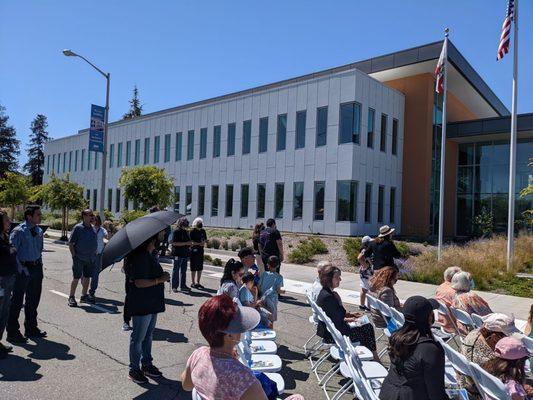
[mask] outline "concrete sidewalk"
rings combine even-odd
[[[533,299],[499,294],[488,292],[474,291],[487,301],[494,312],[499,312],[507,314],[513,314],[518,319],[527,320]],[[284,278],[285,284],[285,289],[289,291],[303,294],[308,287],[312,284],[316,276],[316,269],[301,265],[286,263],[282,263],[281,272]],[[401,280],[394,286],[400,299],[405,299],[414,295],[421,295],[425,297],[433,297],[437,286],[434,285]],[[351,304],[359,304],[359,273],[343,272],[341,285],[339,291],[344,302]],[[237,259],[237,252],[206,249],[205,253],[212,257],[221,259],[224,263],[231,258]],[[52,239],[58,239],[61,232],[48,229],[47,234]]]

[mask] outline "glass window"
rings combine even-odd
[[[202,159],[206,158],[207,146],[207,128],[201,128],[200,131],[200,149],[199,158]]]
[[[126,144],[126,155],[125,159],[126,159],[125,165],[128,166],[132,165],[131,164],[131,141],[127,141]]]
[[[155,163],[159,163],[160,159],[160,136],[156,136],[154,139],[154,147],[153,162]]]
[[[282,115],[278,115],[277,122],[277,136],[276,147],[277,151],[282,151],[286,149],[286,142],[287,120],[287,114],[280,114]]]
[[[297,220],[302,219],[303,211],[303,203],[304,183],[302,182],[295,182],[293,189],[293,219]]]
[[[383,221],[384,201],[384,188],[383,186],[379,186],[378,193],[378,214],[377,221],[380,223],[384,222]]]
[[[120,142],[117,147],[117,167],[121,167],[122,166],[123,148],[123,144],[124,143]]]
[[[327,141],[327,136],[328,114],[328,106],[317,108],[316,134],[316,147],[322,146],[326,145]]]
[[[169,134],[165,134],[164,141],[164,161],[165,163],[170,161],[170,157],[171,139],[171,135]]]
[[[72,168],[72,153],[74,152],[70,151],[69,150],[69,155],[68,168],[68,172],[71,172]]]
[[[213,142],[213,157],[216,158],[216,157],[220,157],[221,145],[221,126],[219,125],[214,127]]]
[[[57,156],[58,156],[57,159],[58,163],[57,164],[57,174],[61,173],[60,172],[61,157],[61,153],[58,153]]]
[[[87,207],[90,207],[90,203],[91,191],[90,189],[87,189],[86,193]]]
[[[109,153],[109,161],[108,159],[109,166],[110,168],[114,167],[114,157],[115,153],[114,148],[115,150],[115,146],[114,144],[110,144]]]
[[[108,190],[107,201],[107,210],[111,212],[112,210],[112,201],[113,189],[109,188]]]
[[[228,125],[228,132],[227,153],[227,157],[235,155],[235,150],[236,130],[236,125],[235,123],[231,123],[229,124]]]
[[[337,181],[337,220],[342,221],[357,222],[357,193],[358,185],[357,181],[344,180],[342,181]]]
[[[283,218],[284,202],[284,184],[282,183],[276,183],[275,186],[275,199],[274,218],[279,219]]]
[[[265,217],[265,213],[266,191],[266,184],[258,184],[257,187],[257,212],[256,217],[259,218],[263,218]]]
[[[88,151],[87,164],[87,170],[91,170],[92,160],[92,151]],[[59,158],[58,160],[58,173],[59,171]]]
[[[67,152],[64,152],[63,155],[63,165],[62,172],[64,173],[66,172],[67,156]]]
[[[192,186],[186,186],[186,215],[191,215],[192,211]]]
[[[120,212],[121,202],[121,190],[117,188],[116,190],[115,203],[115,212]]]
[[[84,149],[82,149],[81,154],[80,166],[80,170],[83,171],[85,167],[85,154],[86,150]]]
[[[144,165],[149,164],[150,148],[150,138],[145,138],[144,143]]]
[[[370,183],[366,183],[365,192],[365,222],[367,223],[371,222],[371,212],[372,192],[372,184]]]
[[[367,132],[367,147],[369,148],[373,148],[374,133],[375,125],[375,110],[369,107],[368,111]]]
[[[245,154],[249,154],[251,150],[251,133],[252,121],[248,120],[243,122],[243,132],[242,153]]]
[[[339,144],[348,143],[360,143],[361,105],[356,102],[352,102],[348,103],[340,104],[339,136]]]
[[[47,155],[47,163],[46,172],[47,176],[49,174],[50,166],[50,155]]]
[[[192,160],[194,155],[194,130],[190,130],[188,131],[187,146],[187,160]]]
[[[183,136],[182,132],[178,132],[177,134],[176,132],[176,138],[175,157],[175,161],[181,161],[182,159],[182,152]]]
[[[474,144],[459,144],[459,157],[458,164],[461,165],[473,165],[474,163]]]
[[[174,211],[179,212],[180,212],[180,188],[179,186],[175,186],[174,189]]]
[[[392,130],[392,153],[393,155],[397,155],[397,151],[398,131],[398,121],[397,119],[393,119]]]
[[[260,118],[259,123],[259,148],[258,153],[266,152],[268,148],[268,117],[263,117],[265,118]]]
[[[199,186],[198,189],[198,215],[203,216],[205,212],[205,186]]]
[[[127,211],[129,208],[129,201],[125,195],[124,197],[124,201],[123,206],[125,211]]]
[[[225,206],[225,216],[228,217],[232,217],[233,205],[233,185],[226,185]]]
[[[140,155],[141,141],[140,139],[136,139],[135,142],[135,150],[134,163],[135,165],[139,165],[140,163]]]
[[[241,185],[241,193],[240,214],[240,218],[244,218],[248,217],[248,211],[249,205],[248,207],[249,201],[249,185],[247,184],[243,184],[245,185]]]
[[[386,145],[387,125],[387,115],[382,113],[381,118],[381,122],[380,141],[380,151],[386,152]]]
[[[392,187],[390,189],[390,196],[389,215],[389,222],[391,223],[395,223],[395,208],[396,192],[396,188]]]
[[[56,154],[52,155],[52,173],[54,173],[55,169],[55,155]],[[83,168],[82,169],[83,171]]]
[[[218,216],[219,200],[219,187],[218,185],[214,185],[211,189],[211,217]]]
[[[305,146],[306,124],[306,110],[304,110],[296,113],[296,137],[295,148],[297,149],[304,148]]]
[[[321,181],[316,181],[318,182],[314,182],[314,220],[324,220],[324,213],[325,191],[325,182]]]
[[[93,210],[96,210],[97,208],[97,189],[94,189],[93,192]]]

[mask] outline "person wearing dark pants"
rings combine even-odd
[[[277,229],[275,220],[271,218],[266,221],[267,228],[262,230],[260,233],[259,242],[259,248],[263,264],[266,270],[266,268],[268,261],[271,256],[275,256],[279,258],[280,264],[279,272],[281,264],[284,260],[284,254],[282,238],[280,233]]]
[[[11,296],[15,282],[17,269],[16,249],[11,244],[9,240],[9,231],[11,223],[10,219],[5,211],[0,211],[0,299],[0,341],[2,338],[7,322],[11,300]],[[12,346],[6,346],[0,343],[0,359],[5,358],[12,350]]]
[[[93,274],[91,278],[90,287],[88,297],[89,302],[94,304],[96,301],[95,295],[98,285],[100,271],[101,273],[103,251],[105,246],[105,240],[109,239],[108,234],[106,229],[102,227],[102,222],[101,218],[98,214],[95,218],[94,228],[97,238],[97,245],[95,266]]]
[[[26,343],[26,337],[34,338],[46,337],[47,333],[38,329],[37,312],[42,290],[43,270],[42,258],[43,242],[43,231],[38,225],[41,221],[42,215],[40,206],[31,205],[26,207],[24,214],[25,221],[14,229],[10,236],[11,243],[17,252],[17,272],[12,295],[7,326],[7,340],[14,344]],[[25,338],[20,332],[19,316],[23,303],[25,316]]]
[[[190,289],[186,284],[186,278],[187,264],[192,243],[189,233],[186,228],[190,225],[187,217],[183,217],[178,220],[178,228],[173,233],[173,246],[174,264],[172,274],[171,286],[174,293],[178,292],[178,283],[182,291],[189,291]]]
[[[125,272],[125,293],[126,293],[123,310],[123,323],[122,330],[125,331],[129,331],[132,329],[130,325],[131,319],[131,317],[129,313],[128,298],[129,286],[129,278],[124,269],[123,270],[124,274]]]

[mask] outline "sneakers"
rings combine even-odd
[[[124,322],[122,326],[122,331],[128,331],[132,330],[132,327],[128,324],[130,323]]]
[[[159,369],[153,365],[149,365],[151,366],[143,366],[141,367],[141,371],[145,376],[153,378],[160,377],[162,376],[161,370],[160,372]]]
[[[180,286],[180,290],[184,292],[186,291],[190,291],[191,289],[189,287],[185,286],[181,287]]]
[[[129,379],[138,384],[144,384],[148,383],[148,380],[144,374],[139,370],[130,370],[129,373]]]
[[[23,344],[27,343],[27,338],[22,335],[18,330],[16,333],[10,334],[7,335],[7,341],[13,344]]]
[[[205,287],[199,283],[194,286],[198,289],[205,289]]]
[[[70,296],[68,300],[68,306],[71,307],[77,307],[78,305],[74,297],[72,296]]]
[[[89,293],[87,296],[87,303],[94,304],[96,303],[96,299],[94,295]]]
[[[82,295],[80,298],[80,303],[90,303],[89,299],[89,295]]]
[[[25,336],[28,338],[43,338],[47,336],[47,332],[37,329],[35,330],[27,331],[25,332]]]

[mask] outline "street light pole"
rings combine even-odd
[[[107,147],[108,127],[109,103],[110,81],[110,73],[105,73],[86,58],[68,49],[63,50],[63,55],[70,57],[78,57],[82,59],[90,65],[97,71],[106,78],[106,99],[104,123],[103,146],[101,170],[102,172],[101,176],[101,180],[99,202],[99,213],[101,218],[105,219],[104,212],[105,192],[106,170]],[[94,156],[97,157],[97,154]]]

